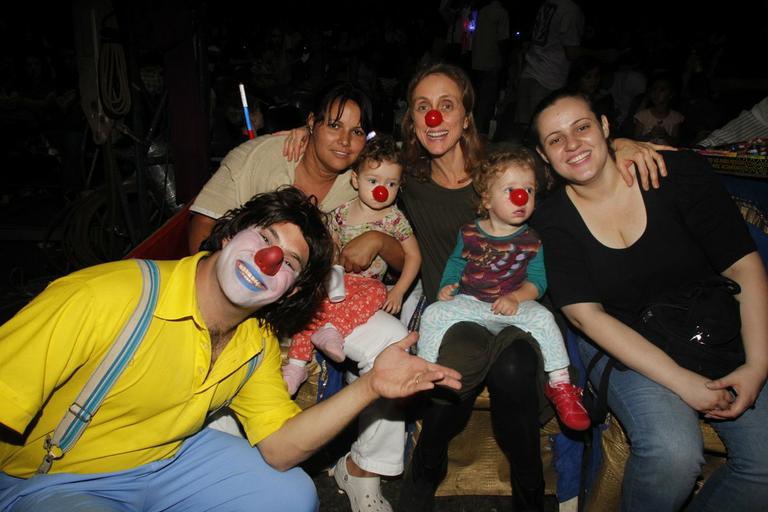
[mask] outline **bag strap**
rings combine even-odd
[[[52,434],[48,435],[45,442],[46,455],[37,471],[38,475],[48,473],[54,460],[59,459],[72,448],[87,427],[103,401],[135,353],[148,330],[157,301],[159,290],[159,271],[154,261],[137,259],[142,274],[142,289],[138,304],[131,316],[121,330],[107,353],[89,379]]]
[[[409,320],[407,328],[408,332],[418,331],[420,327],[420,323],[422,315],[427,305],[427,300],[425,295],[422,295],[419,299],[416,307]]]
[[[594,449],[601,449],[599,444],[594,442],[599,439],[600,431],[598,425],[604,423],[608,413],[607,398],[607,390],[609,378],[617,362],[614,358],[608,356],[604,351],[599,351],[592,357],[586,367],[586,380],[594,397],[591,406],[587,407],[592,426],[583,433],[584,450],[582,454],[580,473],[579,492],[577,510],[581,512],[585,511],[587,495],[589,491],[591,467],[596,463]],[[589,379],[592,371],[596,365],[604,356],[608,358],[596,389]]]
[[[596,390],[592,385],[592,391],[595,396],[593,405],[588,412],[593,425],[596,425],[604,422],[608,412],[607,399],[607,391],[610,375],[617,362],[614,358],[609,357],[603,370]],[[588,377],[600,359],[607,355],[602,351],[598,351],[592,358],[587,366],[586,373]]]

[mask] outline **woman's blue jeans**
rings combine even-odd
[[[700,415],[673,392],[629,369],[622,371],[614,369],[610,376],[607,396],[609,408],[622,424],[631,444],[631,453],[626,466],[622,490],[622,511],[670,512],[680,510],[689,496],[704,463],[702,434],[699,425]],[[764,386],[754,406],[735,420],[710,422],[727,447],[728,461],[711,475],[686,510],[711,512],[768,510],[768,394]],[[597,351],[596,347],[580,338],[579,347],[583,361],[587,365]],[[589,376],[592,383],[599,383],[607,358],[603,357]]]

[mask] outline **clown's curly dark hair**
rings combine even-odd
[[[216,222],[209,237],[201,246],[201,250],[216,251],[221,250],[223,241],[230,239],[240,232],[253,226],[269,227],[274,224],[285,222],[291,223],[300,228],[309,248],[309,256],[306,265],[299,275],[292,289],[279,300],[256,311],[252,317],[259,319],[261,324],[268,327],[279,337],[290,336],[303,329],[309,324],[325,295],[324,279],[330,269],[333,251],[333,243],[324,221],[324,214],[316,207],[316,198],[312,196],[308,197],[295,187],[284,187],[275,191],[256,195],[241,207],[229,211]],[[296,290],[290,297],[289,292]]]

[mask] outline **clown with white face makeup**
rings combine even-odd
[[[267,228],[252,227],[240,232],[233,238],[225,242],[216,265],[216,271],[223,292],[232,303],[243,308],[257,308],[271,303],[291,291],[307,257],[309,250],[299,228],[292,224],[278,223]]]
[[[332,241],[314,203],[294,187],[257,196],[217,221],[203,251],[182,260],[149,262],[147,279],[132,259],[87,268],[57,280],[0,329],[0,427],[19,433],[20,442],[0,440],[0,509],[62,511],[131,508],[249,511],[254,510],[316,511],[320,507],[312,480],[297,465],[334,437],[366,407],[382,398],[399,398],[440,385],[460,387],[458,373],[407,354],[417,336],[409,336],[380,353],[370,371],[327,400],[303,412],[291,400],[280,372],[281,355],[278,338],[300,330],[312,317],[323,290],[322,280],[331,263]],[[139,345],[76,442],[63,456],[52,448],[43,474],[36,474],[57,424],[101,361],[147,288],[158,292]],[[227,403],[241,424],[247,438],[204,427],[208,414]]]

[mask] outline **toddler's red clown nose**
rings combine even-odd
[[[388,198],[388,192],[385,186],[380,185],[375,187],[372,191],[372,195],[375,200],[379,202],[386,202]]]
[[[509,192],[510,201],[514,204],[518,206],[523,206],[528,203],[529,198],[529,194],[523,189],[514,189]]]
[[[265,275],[274,276],[278,271],[283,260],[284,256],[282,249],[278,246],[272,246],[259,250],[256,254],[254,258],[256,264]]]
[[[443,119],[441,113],[434,109],[427,112],[425,116],[425,122],[428,127],[435,127],[441,124]]]

